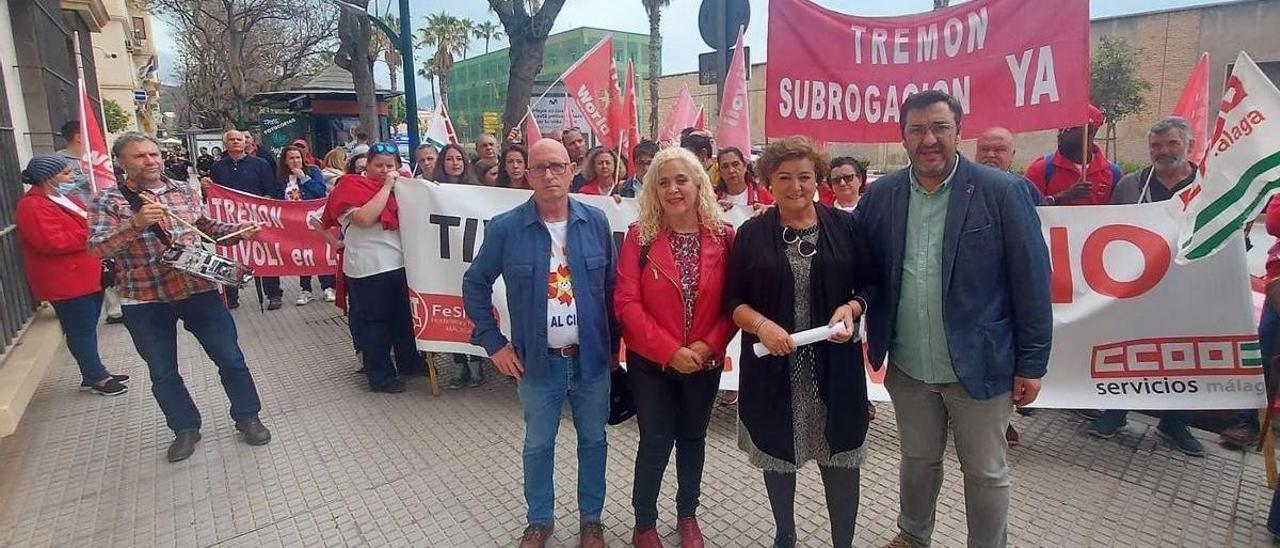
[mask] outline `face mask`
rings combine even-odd
[[[77,190],[77,185],[73,182],[71,183],[60,183],[58,186],[58,193],[61,195],[67,195],[73,193]]]

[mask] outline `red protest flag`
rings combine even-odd
[[[735,147],[747,154],[750,150],[751,142],[749,105],[744,50],[744,28],[740,27],[733,57],[726,76],[723,95],[720,105],[720,114],[716,135],[720,147]]]
[[[102,131],[98,118],[98,111],[94,107],[87,94],[84,80],[82,76],[79,80],[81,122],[80,127],[81,139],[85,146],[80,160],[82,171],[89,175],[92,192],[96,193],[102,190],[115,187],[117,183],[113,167],[106,143],[105,135]]]
[[[626,141],[625,153],[630,159],[633,150],[640,140],[637,93],[636,88],[636,75],[633,61],[628,61],[626,76],[625,89],[623,96],[623,105],[624,127],[627,136]]]
[[[542,139],[542,134],[536,118],[528,106],[523,129],[525,144],[530,145]]]
[[[706,125],[705,112],[703,107],[700,104],[697,109],[692,127],[697,130],[706,130]]]
[[[585,118],[587,124],[600,141],[601,146],[610,149],[617,147],[618,134],[614,129],[621,100],[617,84],[617,75],[614,65],[612,36],[607,36],[566,71],[562,77],[568,95],[574,102]]]
[[[1198,164],[1202,163],[1208,147],[1209,75],[1208,71],[1209,55],[1206,51],[1194,67],[1173,111],[1173,115],[1186,119],[1190,123],[1192,145],[1188,158]]]
[[[673,143],[678,142],[681,130],[691,126],[696,121],[697,109],[693,102],[689,89],[686,84],[683,88],[657,137],[660,143]]]

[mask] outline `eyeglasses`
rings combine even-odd
[[[552,176],[559,176],[564,174],[568,170],[568,163],[557,162],[544,165],[533,166],[528,169],[529,173],[536,177],[540,177],[543,176],[549,172]]]
[[[798,250],[802,258],[809,258],[815,255],[817,251],[816,246],[808,241],[801,239],[808,234],[813,232],[809,229],[803,230],[797,230],[790,227],[784,227],[782,233],[782,237],[785,244],[790,245],[795,245],[798,243]]]
[[[847,184],[851,185],[858,181],[860,181],[860,177],[855,174],[849,174],[851,175],[838,176],[834,176],[829,179],[832,184]]]
[[[946,136],[950,135],[956,130],[956,126],[946,123],[937,123],[926,125],[913,125],[906,128],[907,134],[918,137],[922,137],[927,133],[931,133],[936,136]]]
[[[378,143],[370,147],[370,154],[397,154],[398,150],[395,145],[387,143]]]

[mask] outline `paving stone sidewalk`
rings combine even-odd
[[[78,393],[75,364],[63,347],[15,435],[0,441],[0,547],[76,546],[402,546],[465,547],[512,546],[523,526],[520,446],[522,427],[513,384],[492,373],[486,385],[431,398],[425,378],[410,379],[407,394],[370,394],[358,376],[344,320],[325,302],[295,308],[288,293],[284,309],[263,314],[249,295],[235,314],[241,341],[264,401],[263,421],[275,432],[272,444],[254,449],[240,442],[226,414],[226,402],[214,367],[189,334],[181,331],[180,354],[185,379],[204,416],[204,438],[191,460],[172,465],[163,460],[170,435],[150,394],[146,371],[122,326],[102,326],[99,345],[111,370],[134,376],[129,394],[111,398]],[[1271,546],[1264,524],[1270,498],[1260,456],[1219,449],[1206,434],[1207,458],[1195,459],[1173,452],[1155,437],[1154,423],[1133,413],[1128,431],[1108,442],[1085,436],[1083,420],[1066,411],[1044,411],[1015,419],[1023,443],[1009,452],[1014,481],[1009,535],[1012,546]],[[735,448],[733,408],[715,412],[709,434],[700,519],[711,546],[769,546],[773,523],[758,473]],[[895,533],[898,459],[892,409],[883,402],[868,438],[868,457],[863,470],[857,546],[878,548]],[[631,521],[630,491],[637,438],[635,421],[611,428],[605,524],[609,546],[628,546]],[[557,449],[558,521],[553,546],[576,546],[575,444],[571,422],[565,420]],[[800,473],[796,505],[801,547],[830,545],[818,471],[811,466]],[[964,546],[965,528],[960,468],[949,450],[934,544],[941,547]],[[680,545],[674,530],[674,469],[670,468],[664,486],[659,529],[669,546]]]

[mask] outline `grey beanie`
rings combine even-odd
[[[44,154],[46,155],[35,155],[28,163],[26,169],[22,171],[23,181],[28,184],[35,185],[42,183],[56,176],[69,166],[65,157]]]

